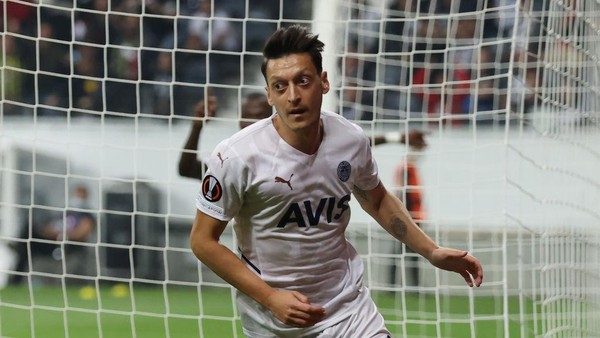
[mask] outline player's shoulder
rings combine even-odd
[[[264,132],[265,130],[273,125],[272,118],[273,120],[273,116],[256,121],[255,123],[254,123],[242,129],[236,133],[232,136],[232,140],[239,142],[238,140],[246,140],[257,136]]]
[[[248,149],[248,145],[260,142],[258,139],[264,137],[260,135],[262,135],[266,132],[268,132],[268,128],[272,125],[272,117],[268,117],[260,120],[240,130],[228,138],[224,139],[217,147],[225,147],[235,149],[239,151],[244,152]]]
[[[364,131],[360,126],[353,122],[340,115],[333,112],[326,111],[322,111],[321,116],[327,128],[332,132],[337,135],[341,135],[342,133],[348,137],[355,137],[359,139],[363,139],[367,137]]]

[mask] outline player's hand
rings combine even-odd
[[[288,325],[296,327],[309,327],[314,325],[326,316],[325,309],[322,307],[311,305],[307,297],[298,292],[292,291],[287,291],[277,290],[267,300],[267,306],[276,318]]]
[[[216,96],[212,95],[208,95],[207,100],[202,100],[196,104],[194,108],[193,115],[196,119],[195,118],[194,122],[197,126],[202,127],[203,122],[205,119],[205,117],[214,117],[216,113],[218,105]]]
[[[483,280],[483,269],[478,259],[468,254],[468,252],[449,248],[440,247],[432,252],[430,260],[431,263],[438,268],[459,273],[465,280],[467,284],[471,287],[475,286],[479,287]]]

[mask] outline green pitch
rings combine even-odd
[[[232,293],[229,288],[214,287],[158,286],[137,286],[132,289],[124,285],[100,287],[100,289],[75,287],[41,287],[30,290],[26,287],[8,287],[0,291],[0,337],[21,338],[105,337],[116,338],[138,338],[196,337],[217,338],[243,337],[239,321],[233,320],[236,316],[233,307]],[[520,306],[527,313],[532,313],[531,302],[524,304],[516,298],[509,298],[507,310],[501,297],[476,297],[442,296],[428,295],[374,292],[373,296],[386,319],[390,330],[398,337],[505,337],[507,329],[510,337],[523,337],[533,336],[533,322],[521,320],[518,315]],[[504,318],[509,318],[507,325]]]

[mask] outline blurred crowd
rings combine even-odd
[[[39,6],[35,4],[8,2],[5,29],[9,34],[4,34],[5,94],[4,115],[32,114],[35,103],[37,116],[65,116],[68,108],[72,114],[107,115],[147,114],[163,116],[192,114],[193,107],[202,97],[206,83],[215,88],[242,85],[259,75],[260,53],[265,40],[278,27],[278,18],[285,17],[291,22],[310,19],[310,6],[276,0],[250,0],[246,10],[246,0],[217,1],[211,0],[112,0],[58,0],[50,6]]]
[[[541,75],[539,65],[544,49],[542,42],[544,20],[543,11],[547,1],[527,0],[454,1],[450,0],[391,0],[383,12],[365,0],[354,0],[350,8],[345,45],[345,54],[341,61],[343,114],[351,119],[396,118],[438,122],[443,121],[452,125],[473,123],[484,124],[504,122],[509,111],[519,117],[530,112],[536,100],[535,89],[540,85]]]
[[[217,1],[213,0],[79,0],[73,1],[57,0],[50,6],[39,6],[33,4],[8,2],[4,37],[4,115],[35,114],[39,116],[113,115],[146,114],[154,116],[191,116],[195,104],[203,98],[204,87],[208,85],[217,90],[255,84],[261,59],[260,51],[265,40],[280,24],[308,23],[312,15],[312,1],[248,0]],[[533,107],[541,75],[538,64],[543,52],[543,0],[499,0],[477,1],[427,0],[391,0],[378,7],[370,0],[346,0],[349,16],[344,20],[339,86],[340,112],[348,118],[358,120],[415,118],[424,121],[447,121],[451,124],[502,120],[507,112],[525,114]]]

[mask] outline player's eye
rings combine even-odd
[[[285,85],[279,82],[278,82],[274,84],[273,84],[272,88],[276,91],[280,92],[284,90],[285,89]]]
[[[309,84],[310,82],[310,78],[305,76],[301,77],[301,78],[299,82],[300,85],[304,86]]]

